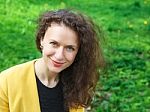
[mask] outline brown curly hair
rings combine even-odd
[[[53,11],[48,11],[41,15],[38,22],[38,28],[36,38],[36,44],[39,51],[41,52],[40,44],[40,40],[44,38],[45,33],[48,27],[50,27],[52,22],[59,24],[63,24],[68,27],[75,31],[77,33],[80,44],[78,52],[76,56],[75,60],[72,65],[64,70],[60,73],[60,78],[62,82],[64,87],[63,88],[64,95],[65,107],[69,107],[76,108],[80,105],[81,106],[86,107],[90,105],[91,101],[95,88],[97,82],[99,77],[99,68],[101,68],[104,64],[104,60],[101,49],[99,39],[103,36],[101,32],[101,29],[88,18],[84,15],[76,11],[65,9],[59,9],[61,10]]]

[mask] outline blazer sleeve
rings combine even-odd
[[[0,112],[9,112],[9,106],[8,101],[7,90],[7,86],[6,81],[3,77],[1,73],[0,75]]]

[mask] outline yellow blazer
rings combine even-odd
[[[34,64],[35,60],[27,62],[26,63],[17,65],[8,69],[4,71],[0,74],[0,112],[41,112],[40,109],[39,99],[38,94],[36,82],[34,67]],[[70,109],[70,112],[84,112],[84,108],[80,108],[78,109]]]

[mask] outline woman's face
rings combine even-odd
[[[43,39],[41,41],[41,46],[43,46],[42,53],[43,56],[42,57],[44,61],[44,63],[50,72],[58,73],[70,66],[74,61],[75,58],[78,51],[79,45],[77,34],[71,29],[62,24],[61,25],[52,23],[50,28],[49,26],[48,28]]]

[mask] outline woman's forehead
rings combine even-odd
[[[78,40],[79,42],[78,37],[75,31],[74,31],[68,27],[64,25],[60,24],[61,25],[57,24],[53,23],[55,24],[53,24],[49,27],[48,28],[45,34],[44,38],[47,40],[52,40],[63,43],[69,45],[67,44],[72,45],[78,45]]]

